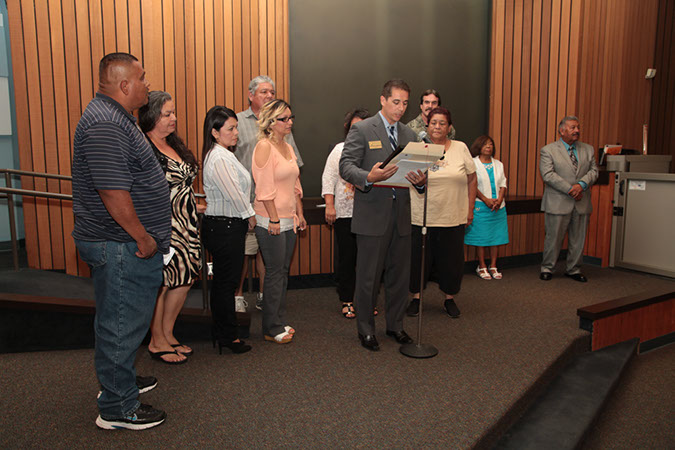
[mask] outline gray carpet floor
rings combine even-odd
[[[653,449],[671,450],[675,448],[675,343],[640,355],[633,359],[614,394],[609,400],[583,446],[583,450],[593,450],[612,449],[616,450]]]
[[[252,313],[251,335],[252,351],[244,355],[218,354],[209,343],[194,342],[195,353],[185,365],[174,367],[152,361],[142,347],[137,360],[139,374],[157,376],[160,386],[143,396],[141,401],[166,410],[169,417],[164,425],[144,432],[106,432],[95,427],[97,384],[93,368],[93,350],[58,351],[0,355],[1,416],[0,427],[3,448],[62,448],[69,447],[130,448],[471,448],[571,343],[588,334],[578,328],[576,308],[643,291],[675,288],[675,282],[638,273],[591,267],[584,268],[591,282],[584,284],[557,275],[551,282],[539,282],[537,266],[504,271],[504,281],[485,281],[466,275],[461,293],[456,296],[462,318],[451,320],[442,309],[442,295],[433,282],[426,291],[423,341],[439,348],[439,356],[424,361],[402,357],[395,342],[384,335],[384,317],[376,318],[382,351],[373,354],[358,346],[355,323],[341,317],[335,288],[289,291],[288,316],[298,333],[294,342],[286,347],[262,341],[259,312]],[[405,327],[410,334],[416,333],[417,319],[407,318]]]

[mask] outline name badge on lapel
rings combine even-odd
[[[381,141],[369,141],[369,148],[372,149],[380,149],[382,148],[382,144]]]

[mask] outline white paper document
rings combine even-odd
[[[377,182],[374,186],[403,187],[408,187],[412,184],[404,178],[409,172],[418,170],[424,172],[439,159],[443,156],[444,150],[444,145],[430,144],[423,142],[411,142],[404,148],[402,152],[392,159],[388,166],[392,164],[398,166],[398,171],[389,179]]]

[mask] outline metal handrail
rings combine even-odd
[[[43,173],[39,172],[35,172],[12,169],[8,169],[0,169],[0,173],[4,173],[14,175],[31,176],[36,177],[56,179],[65,180],[72,180],[72,177],[64,175]]]
[[[47,198],[72,201],[72,195],[23,189],[12,188],[12,175],[29,176],[72,181],[72,176],[50,174],[44,173],[10,169],[0,169],[0,173],[5,173],[5,179],[6,187],[0,187],[0,198],[6,197],[8,201],[9,216],[13,263],[15,272],[19,270],[18,245],[13,195],[24,195],[41,198]],[[208,300],[208,280],[207,271],[202,270],[202,297],[204,310],[207,310]],[[206,258],[202,242],[202,268],[206,268]],[[204,194],[194,193],[197,198],[205,198]]]
[[[8,194],[26,195],[38,197],[42,197],[63,200],[72,200],[72,195],[68,194],[49,193],[49,192],[38,191],[22,189],[0,187],[0,192]]]
[[[8,169],[0,169],[0,173],[12,175],[29,176],[63,180],[66,181],[72,181],[72,176],[53,174],[37,172],[26,171],[13,169]],[[66,194],[57,194],[45,192],[37,191],[27,191],[26,195],[32,195],[27,192],[32,192],[39,193],[47,195],[68,195]],[[206,198],[205,194],[195,193],[195,197],[200,198]],[[70,198],[50,197],[65,200],[72,199],[71,195]],[[11,177],[8,185],[6,184],[7,189],[11,187]],[[6,192],[2,190],[0,192]],[[7,175],[6,176],[6,182],[7,180]]]

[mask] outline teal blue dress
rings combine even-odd
[[[507,244],[509,242],[506,207],[493,211],[480,200],[476,198],[474,209],[474,216],[472,224],[466,227],[464,243],[468,245],[483,247],[487,247]],[[495,180],[493,163],[482,163],[487,171],[491,188],[493,199],[497,198],[497,192]],[[481,176],[479,171],[477,171],[477,176]]]

